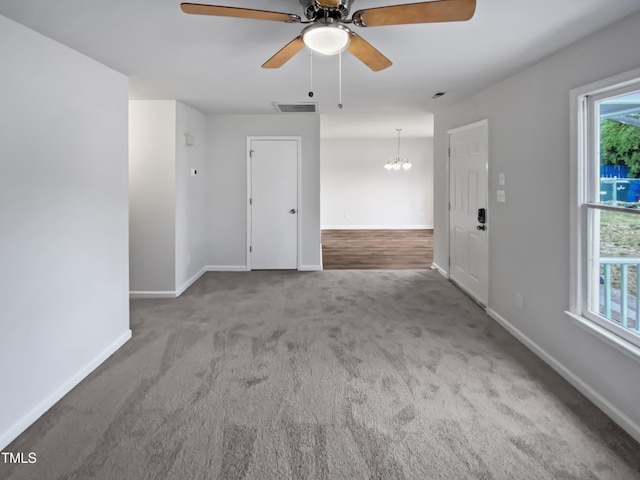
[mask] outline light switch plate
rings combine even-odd
[[[506,194],[504,190],[497,190],[497,202],[502,203],[506,203]]]

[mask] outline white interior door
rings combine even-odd
[[[251,139],[250,144],[250,235],[249,264],[252,269],[298,269],[298,166],[299,144],[297,140],[282,139],[264,140]]]
[[[449,190],[450,212],[450,261],[449,274],[450,278],[482,305],[487,307],[488,293],[488,223],[483,223],[479,219],[479,210],[484,209],[486,222],[487,214],[488,125],[485,120],[468,126],[449,131],[449,172],[450,186]]]

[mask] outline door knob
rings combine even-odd
[[[296,212],[296,210],[294,209],[292,209],[288,212],[291,214],[295,214]]]
[[[486,230],[486,226],[483,224],[478,226],[477,225],[477,230],[485,231]]]

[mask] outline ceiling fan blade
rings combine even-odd
[[[187,3],[182,3],[181,6],[182,11],[188,14],[206,15],[252,19],[276,21],[291,23],[300,23],[302,18],[297,15],[292,14],[242,8],[210,5]]]
[[[279,68],[292,58],[295,55],[304,47],[304,43],[301,35],[294,39],[286,45],[262,65],[262,68]]]
[[[353,23],[359,26],[377,26],[424,23],[463,21],[468,20],[474,16],[476,5],[476,0],[439,0],[412,4],[396,5],[360,10],[353,13]]]
[[[348,49],[348,51],[369,67],[372,71],[379,71],[391,66],[392,62],[370,44],[361,37],[351,31],[351,40]]]

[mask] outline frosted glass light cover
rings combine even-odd
[[[336,26],[317,26],[319,27],[310,28],[303,33],[303,40],[305,45],[315,52],[325,55],[335,55],[345,50],[350,42],[350,35],[347,29]]]

